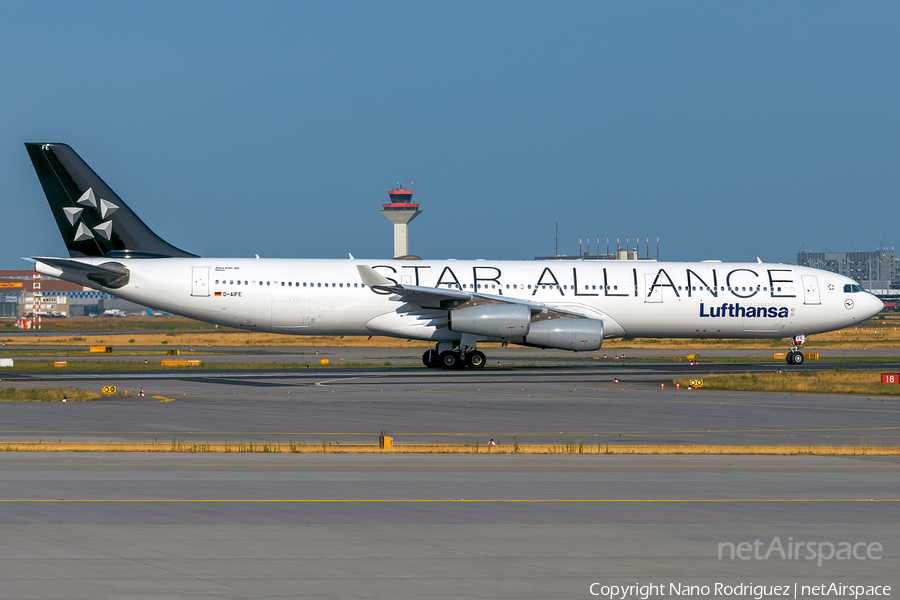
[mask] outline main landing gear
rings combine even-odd
[[[425,366],[431,368],[443,368],[448,369],[469,368],[482,369],[486,363],[486,357],[484,353],[473,348],[469,348],[464,352],[457,347],[439,352],[440,344],[437,348],[428,350],[423,355],[422,359]]]
[[[791,340],[791,346],[789,351],[786,356],[786,363],[793,365],[802,365],[804,361],[804,356],[802,350],[802,346],[806,340],[806,335],[799,335],[793,337]]]

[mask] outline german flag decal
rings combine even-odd
[[[215,292],[214,295],[215,296],[219,297],[223,295],[222,294],[221,292]]]

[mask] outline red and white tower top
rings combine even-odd
[[[388,191],[391,203],[383,204],[383,210],[418,210],[419,204],[413,203],[412,199],[413,193],[412,189],[408,190],[404,189],[403,185],[398,182],[397,189]]]

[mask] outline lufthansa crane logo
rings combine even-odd
[[[854,301],[849,298],[844,301],[844,305],[846,309],[850,310],[853,309],[854,305]]]

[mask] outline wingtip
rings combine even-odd
[[[357,265],[357,269],[359,273],[362,283],[370,287],[374,286],[391,287],[395,285],[392,281],[383,276],[368,265]]]

